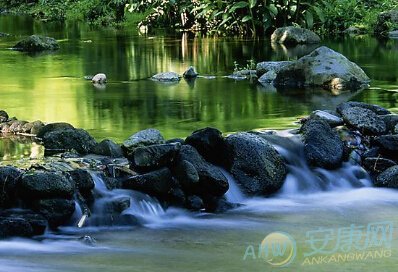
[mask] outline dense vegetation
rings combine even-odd
[[[321,32],[338,33],[351,26],[357,26],[369,31],[376,22],[377,16],[380,12],[398,8],[397,0],[274,0],[145,0],[22,0],[0,0],[0,6],[12,11],[29,13],[36,17],[51,20],[80,20],[103,25],[124,23],[133,24],[150,28],[164,27],[180,30],[188,30],[220,35],[261,35],[277,27],[288,25],[297,25]]]

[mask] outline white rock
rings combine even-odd
[[[107,78],[105,74],[103,73],[98,73],[100,74],[96,74],[92,79],[93,84],[94,83],[101,84],[105,84],[107,82]]]

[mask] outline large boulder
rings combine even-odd
[[[299,28],[300,27],[287,26],[289,27],[284,27],[278,28],[274,31],[271,37],[271,42],[279,43],[288,45],[305,44],[309,44],[318,43],[320,42],[320,38],[318,35],[311,31],[307,29]]]
[[[260,81],[261,76],[265,74],[270,71],[277,73],[281,70],[290,65],[294,63],[293,61],[264,61],[266,62],[261,62],[256,65],[256,72],[258,77],[260,77],[259,79]]]
[[[122,186],[126,189],[136,190],[144,192],[151,195],[159,197],[166,197],[173,186],[173,178],[169,169],[165,167],[162,168],[145,174],[133,176],[124,180]]]
[[[381,135],[387,133],[387,128],[385,123],[382,118],[377,115],[372,111],[368,109],[360,107],[349,107],[349,108],[342,110],[341,113],[344,121],[346,122],[347,126],[351,127],[359,131],[365,135]]]
[[[1,187],[0,194],[0,208],[5,207],[10,207],[16,200],[17,184],[18,186],[19,179],[23,173],[22,171],[14,167],[10,166],[3,166],[5,167],[0,167],[0,189]]]
[[[74,187],[83,193],[87,193],[91,191],[95,187],[95,183],[93,177],[88,170],[82,169],[76,169],[68,172],[74,184]]]
[[[43,138],[43,144],[45,148],[45,154],[48,155],[74,150],[80,154],[84,155],[92,152],[97,144],[94,138],[86,131],[82,129],[65,129],[63,130],[58,130],[47,133],[45,135]]]
[[[219,168],[218,168],[206,161],[204,159],[198,152],[195,148],[190,145],[182,145],[177,159],[177,163],[184,161],[189,162],[196,170],[198,174],[199,178],[199,182],[191,182],[193,188],[184,188],[186,192],[201,196],[209,196],[209,195],[218,197],[224,195],[227,191],[229,187],[228,181]],[[195,176],[193,170],[190,175]],[[184,181],[178,181],[183,184],[184,184]]]
[[[148,146],[157,144],[161,144],[165,143],[165,140],[159,130],[150,128],[150,129],[143,130],[136,133],[129,137],[128,139],[123,142],[122,147],[124,153],[126,157],[131,157],[134,151],[137,147],[144,146]]]
[[[0,238],[5,234],[5,236],[19,236],[30,237],[34,235],[43,235],[47,226],[47,220],[40,214],[30,210],[14,209],[7,210],[0,211],[0,222],[7,223],[0,226]],[[11,222],[17,223],[16,225],[12,226]],[[30,228],[26,226],[26,221],[30,226]]]
[[[35,234],[32,227],[27,220],[20,218],[4,217],[0,217],[0,239],[2,239],[15,236],[22,237],[31,237]]]
[[[387,169],[378,176],[375,182],[375,185],[381,187],[385,187],[398,189],[398,166],[393,166]]]
[[[394,9],[396,10],[392,10],[380,13],[378,16],[377,21],[374,28],[374,33],[377,37],[381,37],[383,38],[388,37],[390,32],[396,30],[398,30],[398,9]]]
[[[107,139],[105,139],[96,145],[93,150],[93,153],[99,155],[107,156],[113,158],[118,158],[123,157],[123,153],[120,145],[117,144],[111,140]]]
[[[278,72],[275,78],[272,82],[273,85],[278,86],[300,87],[313,86],[317,86],[329,89],[356,89],[368,86],[370,79],[360,67],[346,58],[341,54],[336,52],[329,48],[323,46],[316,49],[311,53],[303,57],[291,64],[286,66]]]
[[[53,199],[46,199],[38,200],[34,205],[34,210],[38,212],[44,216],[48,221],[50,227],[54,229],[61,225],[68,223],[74,213],[75,209],[75,201],[71,200],[59,198],[55,198]]]
[[[142,169],[143,170],[151,170],[165,166],[169,166],[175,159],[181,146],[178,142],[174,144],[161,144],[142,147],[138,147],[134,150],[132,160],[132,166],[138,170]]]
[[[206,128],[194,131],[190,136],[186,138],[185,143],[192,146],[202,155],[204,159],[214,164],[218,165],[222,165],[224,160],[223,154],[225,153],[225,144],[224,139],[222,135],[222,132],[215,128],[208,127]]]
[[[48,198],[72,198],[74,191],[74,187],[72,183],[63,175],[61,173],[53,172],[35,171],[37,172],[28,172],[22,175],[20,182],[18,184],[18,194],[22,199],[26,200]]]
[[[313,166],[329,169],[334,169],[340,167],[343,160],[344,149],[344,145],[336,131],[332,129],[330,125],[326,122],[321,120],[309,120],[302,126],[301,131],[303,135],[304,141],[304,150],[307,162]]]
[[[341,114],[342,114],[343,110],[345,110],[349,108],[356,107],[367,109],[373,111],[375,114],[380,115],[388,115],[392,113],[388,110],[382,107],[377,105],[354,101],[350,101],[348,102],[344,102],[338,105],[336,109],[337,112]],[[384,116],[381,117],[384,119]]]
[[[156,74],[150,78],[153,79],[151,80],[162,82],[178,82],[181,78],[182,77],[178,74],[174,72],[163,72],[161,73]]]
[[[197,188],[200,179],[199,174],[194,165],[188,161],[184,160],[181,160],[176,163],[175,167],[173,167],[173,175],[176,177],[184,192],[191,193],[193,190],[194,192],[193,188]]]
[[[385,158],[375,157],[369,157],[364,159],[362,165],[363,163],[364,168],[368,171],[373,175],[378,174],[393,166],[394,166],[397,164],[393,161]]]
[[[75,129],[74,128],[71,124],[63,122],[59,122],[55,123],[51,123],[41,127],[37,132],[36,135],[36,137],[42,139],[47,133],[59,130],[71,129]],[[31,133],[34,134],[36,133]]]
[[[37,35],[32,35],[17,43],[13,48],[14,49],[20,51],[33,52],[37,52],[51,50],[58,50],[59,48],[58,42],[53,38]]]
[[[247,133],[238,133],[228,136],[226,140],[227,147],[229,160],[227,164],[227,168],[235,178],[245,193],[249,195],[265,195],[274,193],[282,187],[287,171],[284,161],[282,157],[269,142],[262,138],[253,134]]]

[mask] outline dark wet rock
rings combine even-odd
[[[397,164],[393,161],[385,158],[377,157],[369,157],[371,158],[366,158],[363,162],[363,164],[364,168],[370,172],[371,174],[375,174],[380,173],[391,167],[396,165]]]
[[[186,198],[185,194],[183,190],[179,188],[172,188],[169,192],[169,198],[168,196],[171,205],[180,207],[184,207],[186,202]]]
[[[93,153],[99,155],[107,156],[113,158],[118,158],[123,157],[123,153],[120,145],[117,144],[111,140],[107,139],[105,139],[96,145],[93,150]]]
[[[59,130],[74,129],[74,128],[71,124],[62,122],[57,122],[59,123],[51,123],[44,126],[40,129],[38,131],[36,135],[37,138],[44,138],[44,136],[48,133],[53,132]],[[34,134],[36,133],[31,133]]]
[[[119,214],[130,207],[130,197],[119,197],[115,199],[112,199],[112,201],[108,202],[105,208],[107,213]]]
[[[191,210],[198,211],[204,208],[204,204],[202,199],[198,196],[194,195],[188,197],[186,203],[186,207]]]
[[[84,169],[76,169],[68,172],[73,182],[74,182],[75,188],[84,193],[89,192],[93,189],[94,189],[95,185],[93,178],[89,171]]]
[[[30,172],[23,174],[19,183],[18,184],[18,195],[25,199],[56,198],[58,197],[62,198],[66,198],[70,199],[73,196],[74,188],[70,181],[64,176],[61,173],[51,172],[35,171],[37,172]]]
[[[45,148],[45,154],[48,155],[74,150],[80,154],[84,155],[92,152],[97,144],[94,138],[86,131],[82,129],[66,129],[62,130],[58,130],[46,133],[43,139],[43,144]]]
[[[38,120],[33,122],[26,124],[24,130],[28,133],[35,135],[37,135],[41,129],[45,126],[44,123]]]
[[[392,166],[381,173],[377,178],[375,182],[375,186],[381,187],[385,187],[398,189],[398,166]]]
[[[161,144],[165,143],[165,140],[158,129],[147,129],[138,132],[129,137],[128,139],[123,142],[122,148],[124,153],[126,157],[131,157],[136,147],[148,146],[157,144]]]
[[[161,144],[142,147],[138,147],[134,150],[133,154],[132,163],[134,168],[144,170],[151,170],[165,166],[169,166],[175,159],[178,152],[180,150],[181,144],[178,143],[174,144]]]
[[[335,169],[341,166],[343,158],[344,149],[344,145],[339,136],[337,132],[331,128],[329,124],[324,121],[318,120],[310,120],[302,126],[301,131],[303,135],[304,141],[304,150],[307,162],[313,166],[329,169]]]
[[[332,127],[334,127],[339,126],[344,124],[344,122],[342,118],[333,114],[329,113],[330,112],[319,110],[315,110],[317,111],[313,111],[310,116],[310,119],[318,120],[322,120],[326,122]]]
[[[32,35],[17,43],[13,48],[14,49],[19,51],[34,52],[45,51],[54,50],[58,50],[59,48],[58,42],[53,38],[41,36],[39,35]]]
[[[38,200],[34,205],[34,210],[38,212],[44,216],[48,221],[50,228],[57,228],[58,226],[66,224],[71,218],[75,210],[75,203],[73,200],[69,200],[60,198],[55,198],[53,199],[46,199]]]
[[[387,38],[390,31],[397,30],[398,20],[398,9],[394,10],[392,10],[380,13],[378,16],[374,29],[374,34],[378,37],[385,38],[386,36]],[[391,27],[395,25],[395,30]]]
[[[6,111],[2,110],[0,110],[0,123],[2,123],[8,121],[9,116],[8,115]]]
[[[228,202],[225,197],[224,195],[223,197],[215,198],[216,197],[205,199],[205,207],[206,211],[216,213],[223,213],[228,211],[229,210],[236,208],[240,206],[240,204]]]
[[[379,147],[380,149],[380,153],[394,160],[398,160],[398,135],[384,135],[378,137],[373,140],[373,144]]]
[[[261,80],[261,76],[267,73],[268,72],[272,71],[276,74],[281,70],[290,65],[294,63],[293,61],[268,61],[264,62],[261,62],[257,64],[256,69],[257,76],[260,77],[259,80],[260,81]]]
[[[367,158],[378,157],[380,153],[380,148],[377,147],[373,147],[369,149],[364,152],[361,156],[362,160],[365,160]]]
[[[177,162],[181,162],[185,160],[193,165],[197,172],[199,176],[199,183],[192,183],[193,187],[189,190],[195,194],[201,196],[206,195],[220,196],[224,195],[227,191],[229,187],[228,181],[219,169],[205,160],[198,152],[195,148],[190,145],[183,145],[180,150]],[[192,177],[194,176],[194,172],[192,172]]]
[[[199,75],[198,74],[193,66],[191,66],[183,73],[183,77],[189,79],[195,78]]]
[[[91,83],[100,84],[105,84],[107,82],[107,78],[105,74],[104,73],[101,73],[94,75],[91,80],[93,82]]]
[[[179,160],[173,169],[173,174],[177,179],[179,183],[185,192],[192,193],[194,190],[199,184],[199,176],[198,172],[194,166],[193,164],[188,161],[184,160]]]
[[[339,114],[342,114],[343,110],[345,110],[349,108],[356,107],[367,109],[372,111],[376,114],[379,115],[384,115],[391,114],[391,112],[384,108],[377,105],[369,104],[361,102],[351,101],[349,102],[345,102],[338,105],[336,109]],[[384,117],[385,116],[381,117],[384,118]]]
[[[17,186],[20,178],[23,172],[20,170],[14,167],[10,166],[9,166],[0,167],[0,208],[3,207],[9,207],[13,205],[16,200],[16,198]]]
[[[162,82],[177,82],[182,78],[177,73],[173,72],[161,72],[163,73],[159,73],[151,77],[152,80]]]
[[[0,239],[17,236],[20,237],[31,237],[35,234],[34,233],[33,229],[29,222],[21,218],[4,217],[0,217]]]
[[[163,197],[167,195],[173,186],[174,182],[173,183],[173,178],[169,169],[165,167],[158,170],[153,171],[148,173],[131,177],[123,181],[123,188],[128,189],[141,191],[150,195],[159,196]]]
[[[307,29],[299,28],[300,27],[287,26],[289,27],[285,27],[277,28],[274,32],[271,37],[271,42],[279,43],[288,45],[305,44],[309,44],[318,43],[320,42],[320,38],[318,35],[311,31]]]
[[[268,141],[256,135],[247,133],[239,133],[228,136],[226,139],[227,149],[228,149],[227,156],[230,160],[227,164],[227,168],[235,178],[245,193],[249,195],[265,195],[274,193],[281,188],[287,172],[285,164],[282,157]]]
[[[5,218],[21,219],[27,221],[30,225],[32,229],[32,233],[28,236],[37,235],[43,235],[47,226],[47,220],[40,214],[34,212],[30,210],[23,210],[19,209],[17,210],[5,210],[0,212],[0,221]]]
[[[102,177],[102,178],[108,190],[111,190],[118,189],[122,188],[122,180],[118,178],[103,176]]]
[[[225,153],[226,147],[224,139],[222,135],[222,132],[215,128],[208,127],[206,128],[194,131],[190,136],[186,138],[185,143],[190,145],[194,147],[199,153],[203,158],[211,163],[218,165],[224,165],[224,159],[223,154]]]
[[[398,115],[394,114],[385,114],[387,115],[382,115],[381,117],[385,123],[387,127],[387,130],[393,133],[395,133],[394,131],[396,126],[398,123]]]
[[[369,78],[359,66],[349,60],[341,54],[332,50],[332,49],[323,46],[316,49],[312,52],[296,61],[292,64],[285,67],[278,72],[272,83],[276,86],[299,87],[305,87],[316,86],[325,88],[330,90],[337,89],[346,89],[355,90],[361,88],[367,87],[370,80]]]
[[[377,115],[372,111],[368,109],[360,107],[351,107],[341,111],[342,116],[348,127],[354,128],[360,132],[365,135],[381,135],[387,133],[387,128],[382,118]]]

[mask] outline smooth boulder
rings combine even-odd
[[[105,74],[103,73],[99,73],[95,75],[94,75],[92,79],[91,78],[92,83],[97,84],[105,84],[107,82],[107,78]]]
[[[307,29],[297,27],[289,26],[288,27],[284,27],[278,28],[274,31],[271,37],[271,42],[284,44],[288,45],[305,44],[311,44],[318,43],[320,42],[320,38],[318,35],[311,31]]]
[[[36,52],[44,51],[57,50],[59,49],[59,45],[57,41],[54,38],[37,35],[32,35],[22,40],[15,45],[14,45],[13,49],[20,51],[31,52],[31,53]]]
[[[198,76],[198,72],[197,74],[195,67],[191,66],[183,73],[183,77],[187,79],[192,79],[197,77]]]
[[[304,149],[305,157],[308,163],[312,166],[324,168],[329,169],[335,169],[341,166],[343,160],[344,150],[344,145],[336,131],[332,129],[330,125],[326,122],[321,120],[309,120],[301,127],[301,131],[304,139]]]
[[[174,72],[164,72],[156,74],[150,78],[153,79],[151,80],[162,82],[177,82],[181,79],[180,75]]]
[[[226,156],[230,159],[227,164],[227,168],[237,181],[244,192],[248,195],[266,195],[274,193],[282,187],[287,171],[283,158],[269,142],[262,138],[253,134],[247,133],[238,133],[229,136],[225,139],[228,151]]]

